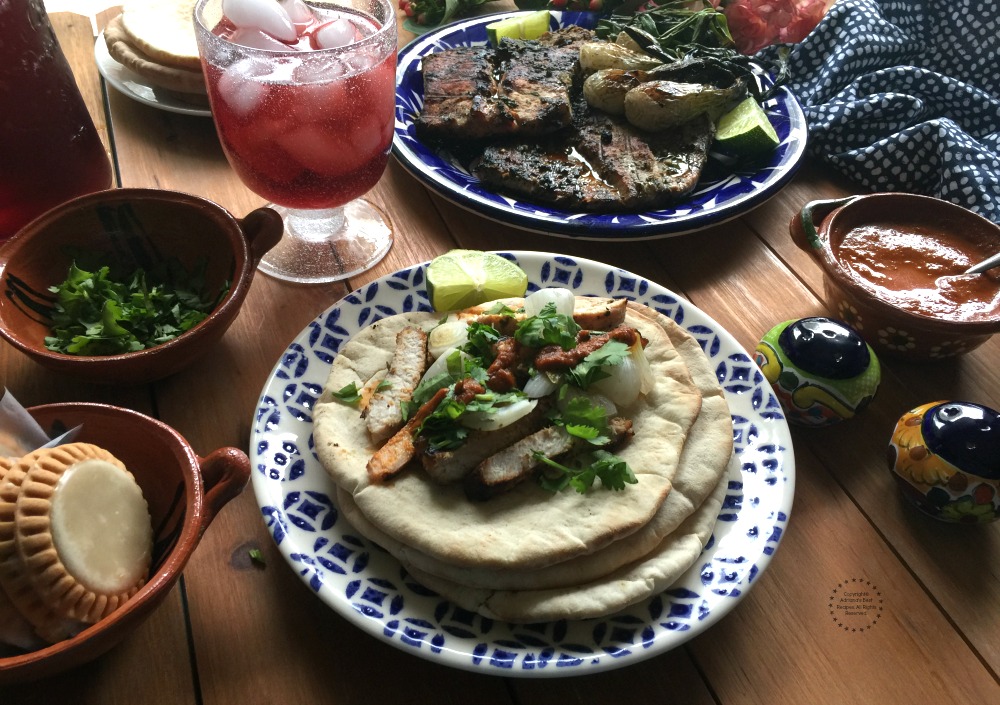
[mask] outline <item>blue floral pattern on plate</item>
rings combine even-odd
[[[733,471],[714,533],[698,561],[668,590],[607,618],[525,625],[497,622],[456,607],[414,581],[393,557],[355,532],[338,511],[333,484],[313,453],[312,412],[336,353],[353,334],[380,318],[406,311],[431,311],[424,283],[425,263],[390,274],[353,292],[318,316],[286,349],[263,388],[252,424],[252,484],[265,524],[288,564],[327,604],[361,629],[413,654],[458,668],[529,677],[577,675],[626,665],[672,649],[705,630],[734,607],[767,566],[787,526],[794,490],[794,459],[788,426],[771,388],[746,351],[725,330],[689,302],[657,284],[623,270],[580,258],[531,252],[503,252],[527,272],[530,290],[559,285],[580,294],[631,298],[673,318],[697,339],[713,364],[731,409],[740,472]]]
[[[674,207],[642,213],[601,214],[568,211],[523,201],[491,191],[460,165],[444,158],[416,138],[413,119],[423,107],[423,82],[420,62],[424,55],[463,45],[487,43],[486,25],[518,13],[498,13],[453,23],[416,39],[399,52],[396,79],[397,83],[393,153],[407,170],[435,192],[459,205],[486,217],[524,229],[551,235],[587,240],[641,240],[680,235],[734,218],[763,203],[788,182],[797,170],[806,148],[807,126],[800,106],[791,92],[781,88],[764,106],[780,139],[779,147],[768,157],[745,166],[746,170],[735,171],[717,155],[712,157],[695,191]],[[591,28],[597,25],[598,14],[552,11],[552,25],[556,27],[574,24]]]

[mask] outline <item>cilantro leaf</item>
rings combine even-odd
[[[534,453],[534,458],[547,466],[548,471],[540,474],[539,482],[544,489],[557,493],[569,486],[584,495],[593,486],[595,479],[600,479],[602,486],[606,489],[618,491],[624,490],[626,484],[636,484],[638,480],[625,461],[607,451],[596,450],[576,457],[573,465],[563,464],[549,458],[539,452]]]
[[[501,337],[500,333],[493,327],[487,324],[472,321],[467,328],[467,343],[462,346],[462,350],[479,359],[481,366],[487,366],[494,358],[493,346]]]
[[[544,306],[537,315],[525,319],[518,327],[515,333],[515,339],[523,345],[534,348],[540,348],[546,345],[558,345],[565,350],[569,350],[577,346],[577,335],[581,329],[571,316],[556,313],[555,303],[550,302]]]
[[[361,395],[356,383],[352,382],[338,390],[331,393],[333,397],[345,403],[353,405],[358,403],[361,397]]]
[[[585,389],[598,380],[611,376],[601,368],[618,365],[631,354],[629,347],[626,343],[610,338],[604,345],[588,355],[579,363],[568,371],[568,379],[576,386]]]
[[[604,408],[594,403],[591,399],[584,395],[577,395],[567,399],[565,386],[559,390],[561,411],[556,411],[549,415],[554,424],[562,426],[569,434],[587,441],[593,445],[605,445],[610,442],[607,418],[607,413]]]

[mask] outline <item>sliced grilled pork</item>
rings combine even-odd
[[[445,388],[438,391],[429,401],[424,403],[402,428],[395,433],[391,438],[376,451],[368,462],[366,467],[370,480],[375,483],[382,483],[394,476],[404,468],[413,458],[415,454],[414,435],[417,429],[423,422],[436,408],[449,391]]]
[[[463,479],[463,486],[466,496],[474,500],[483,501],[508,490],[531,475],[540,462],[534,455],[537,451],[550,458],[557,458],[572,449],[574,445],[574,438],[560,426],[549,426],[526,437],[491,456],[477,466]]]
[[[560,426],[549,426],[526,437],[486,459],[463,479],[463,488],[467,497],[472,500],[483,501],[507,491],[530,476],[541,463],[534,454],[539,453],[550,459],[556,459],[588,443],[571,435]],[[608,421],[611,442],[602,448],[611,449],[620,445],[633,435],[631,420],[623,417],[614,417]]]
[[[373,393],[367,405],[366,423],[371,439],[378,444],[390,437],[403,425],[402,404],[412,398],[412,394],[427,367],[427,334],[419,328],[408,326],[397,334],[395,348],[388,372],[380,388]]]
[[[450,484],[462,481],[465,475],[485,459],[522,438],[540,429],[546,422],[545,415],[549,407],[541,401],[533,411],[506,427],[493,431],[470,431],[465,443],[454,451],[426,452],[421,456],[421,462],[425,471],[435,481],[441,484]]]

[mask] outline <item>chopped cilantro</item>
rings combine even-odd
[[[47,349],[66,354],[86,356],[112,355],[146,349],[166,342],[182,334],[204,320],[228,291],[228,283],[218,297],[204,296],[205,261],[189,273],[176,261],[162,262],[149,273],[140,267],[124,277],[112,274],[111,267],[104,266],[88,271],[73,262],[64,281],[48,290],[57,296],[51,312],[51,335],[44,338]]]
[[[347,404],[357,404],[361,397],[360,391],[355,383],[353,382],[331,393],[333,397]]]
[[[630,354],[629,346],[621,341],[610,339],[604,345],[588,355],[579,363],[568,371],[568,379],[577,386],[584,389],[588,388],[592,383],[610,376],[602,367],[618,365]]]
[[[596,404],[586,396],[581,395],[565,400],[566,389],[565,385],[559,390],[562,410],[553,412],[550,417],[555,424],[563,427],[569,434],[588,441],[593,445],[605,445],[610,442],[607,420],[607,414],[604,408]]]
[[[570,486],[583,495],[593,486],[595,479],[600,479],[602,486],[611,490],[624,490],[626,484],[637,484],[637,478],[624,460],[604,450],[595,450],[576,457],[573,466],[563,464],[548,458],[540,452],[535,452],[534,457],[548,467],[546,472],[540,473],[539,482],[544,489],[554,492],[560,491]]]
[[[544,306],[538,314],[522,321],[515,333],[515,339],[523,345],[534,348],[540,348],[546,345],[558,345],[565,350],[569,350],[577,346],[577,335],[581,329],[571,316],[556,313],[555,303],[550,302]]]
[[[480,359],[483,366],[488,365],[494,358],[493,346],[501,337],[499,332],[493,327],[487,324],[477,322],[473,322],[468,325],[467,336],[467,343],[461,348],[467,353]]]

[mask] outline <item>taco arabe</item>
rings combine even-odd
[[[338,487],[337,504],[355,529],[393,554],[417,579],[463,606],[509,621],[594,617],[615,612],[665,586],[693,562],[714,526],[732,452],[732,428],[723,394],[698,344],[669,319],[643,306],[606,299],[537,295],[524,299],[504,300],[453,314],[444,322],[432,313],[407,313],[380,320],[353,337],[338,354],[313,417],[317,456]],[[369,431],[373,404],[387,402],[402,411],[390,430]],[[427,340],[425,352],[413,340]],[[380,408],[380,419],[394,416]],[[403,383],[397,370],[409,371]]]

